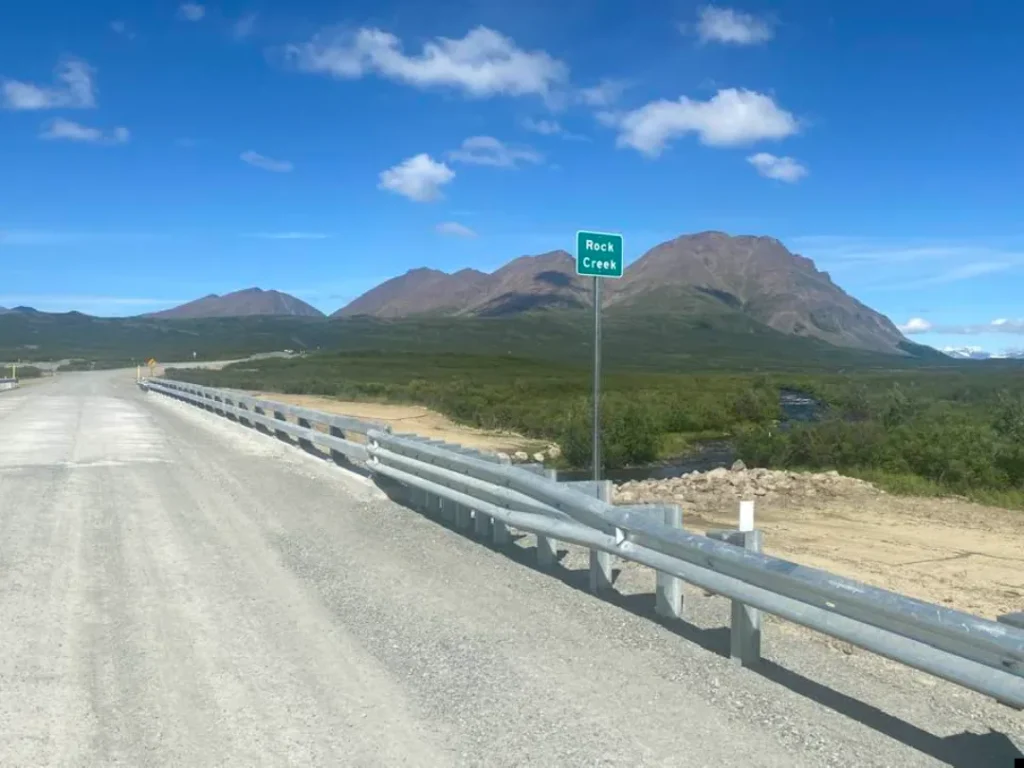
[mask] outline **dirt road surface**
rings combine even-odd
[[[984,698],[866,654],[849,656],[823,643],[768,631],[764,663],[757,671],[736,668],[725,658],[727,601],[687,593],[687,622],[664,626],[650,619],[650,594],[598,601],[579,588],[587,576],[572,555],[554,576],[537,571],[522,541],[497,552],[384,498],[372,484],[297,448],[169,398],[136,389],[133,371],[71,374],[0,397],[0,766],[715,766],[1009,766],[1024,746],[1022,716]]]

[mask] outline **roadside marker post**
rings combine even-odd
[[[624,270],[623,259],[623,238],[621,234],[587,231],[576,231],[576,270],[578,275],[593,277],[594,328],[593,408],[592,445],[593,478],[595,482],[601,481],[600,404],[601,340],[601,279],[621,278]]]

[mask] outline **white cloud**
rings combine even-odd
[[[448,156],[452,161],[480,165],[511,168],[516,167],[519,162],[536,164],[543,161],[543,155],[528,147],[512,147],[493,137],[485,136],[476,136],[465,139],[460,149],[449,152]]]
[[[476,237],[477,233],[469,227],[456,222],[443,222],[436,225],[435,230],[440,234],[459,237],[469,238]]]
[[[446,164],[434,161],[427,153],[421,153],[402,162],[380,173],[378,188],[397,193],[417,202],[430,202],[442,197],[440,187],[448,183],[455,177],[455,173]]]
[[[703,144],[711,146],[741,145],[764,139],[781,139],[797,132],[800,126],[792,114],[778,106],[769,96],[749,90],[723,89],[708,101],[695,101],[683,96],[677,101],[657,100],[631,112],[620,114],[605,112],[597,114],[600,121],[619,128],[618,146],[631,147],[651,157],[659,156],[670,141],[676,137],[692,133],[697,134]]]
[[[757,18],[750,14],[729,9],[712,6],[706,6],[699,11],[697,30],[700,39],[705,42],[717,42],[740,45],[752,45],[770,40],[775,35],[771,25],[767,20]]]
[[[581,103],[594,107],[608,107],[617,101],[627,86],[626,82],[622,80],[605,78],[598,85],[578,90],[577,97]]]
[[[747,160],[757,171],[762,176],[790,183],[795,183],[808,174],[807,169],[792,157],[779,157],[769,153],[761,152],[747,157]]]
[[[240,154],[240,159],[249,164],[262,169],[273,172],[284,173],[290,172],[294,169],[293,162],[277,160],[264,156],[254,151],[250,150]]]
[[[130,131],[124,127],[116,127],[108,134],[101,129],[84,125],[62,118],[52,120],[40,134],[40,138],[47,140],[63,140],[110,145],[127,143],[130,139]]]
[[[542,51],[523,51],[511,39],[480,25],[460,39],[440,38],[427,42],[418,56],[403,53],[401,40],[394,35],[376,28],[361,28],[354,34],[333,30],[320,33],[307,43],[288,46],[285,53],[303,71],[328,74],[338,78],[355,79],[372,73],[417,87],[445,86],[457,89],[472,97],[487,97],[499,94],[518,96],[527,95],[547,96],[568,78],[568,70],[565,64]]]
[[[589,141],[587,136],[571,132],[567,130],[556,120],[546,119],[535,120],[531,118],[525,118],[521,124],[527,130],[541,135],[552,136],[558,136],[562,139],[576,141]]]
[[[916,333],[933,332],[938,334],[959,335],[1005,334],[1024,335],[1024,318],[1011,319],[1003,318],[997,319],[987,323],[951,325],[943,324],[936,325],[920,318],[913,318],[905,325],[899,328],[905,333]]]
[[[262,233],[255,233],[248,236],[262,239],[281,240],[316,240],[329,239],[331,235],[323,233],[290,231],[292,232]]]
[[[563,133],[564,130],[558,121],[545,119],[537,120],[530,118],[525,118],[522,122],[523,127],[530,131],[543,135],[557,135]]]
[[[922,318],[916,317],[909,319],[907,323],[898,326],[899,330],[903,333],[908,335],[920,333],[925,333],[932,330],[933,326],[932,323]]]
[[[1016,262],[1008,261],[980,261],[957,266],[937,274],[912,283],[905,287],[912,287],[945,284],[969,279],[1004,271],[1016,266]]]
[[[135,39],[136,35],[128,26],[126,22],[122,20],[115,20],[110,23],[110,27],[113,32],[124,37],[129,40]]]
[[[93,78],[94,70],[83,61],[73,58],[65,58],[58,66],[55,73],[55,78],[58,84],[54,86],[41,86],[25,82],[7,79],[3,80],[4,107],[10,110],[37,110],[63,108],[92,108],[96,106]]]
[[[190,2],[179,5],[179,17],[185,20],[195,22],[199,21],[205,16],[206,10],[203,5]]]
[[[258,15],[255,13],[250,13],[237,20],[232,26],[232,34],[235,38],[240,40],[249,37],[254,31]]]

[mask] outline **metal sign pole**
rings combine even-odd
[[[578,230],[576,234],[576,273],[584,277],[589,276],[593,278],[594,324],[593,412],[592,435],[592,459],[594,480],[600,483],[602,466],[601,457],[600,388],[601,360],[601,281],[606,278],[620,278],[624,274],[622,234]]]
[[[595,276],[593,280],[594,314],[594,356],[593,379],[593,411],[592,446],[593,478],[595,482],[600,482],[601,476],[600,382],[601,360],[601,278]]]

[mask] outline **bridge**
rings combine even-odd
[[[577,519],[556,520],[566,532],[555,562],[542,562],[545,540],[508,526],[505,540],[479,537],[480,512],[461,518],[432,513],[422,491],[397,492],[403,471],[363,472],[356,461],[309,448],[301,413],[279,437],[244,425],[236,403],[210,403],[213,412],[135,384],[135,370],[60,375],[0,393],[0,766],[147,765],[673,766],[1012,765],[1024,748],[1024,719],[1014,706],[1024,690],[1011,645],[1023,636],[1009,625],[978,621],[970,643],[946,634],[898,663],[766,614],[758,648],[736,653],[737,601],[684,583],[681,619],[658,607],[674,583],[633,562],[646,551],[665,572],[675,567],[648,537],[614,526],[609,540],[582,536]],[[416,461],[397,438],[390,449],[357,442],[368,458],[405,455],[407,472]],[[563,497],[553,492],[519,517],[527,530]],[[836,613],[828,631],[889,631]],[[973,676],[954,683],[938,674],[950,659]],[[615,583],[593,595],[595,568]],[[593,557],[618,546],[634,560]],[[1006,701],[970,689],[976,678]],[[591,498],[594,530],[601,528],[599,501]],[[338,427],[338,448],[355,440]],[[521,492],[509,508],[527,505]]]

